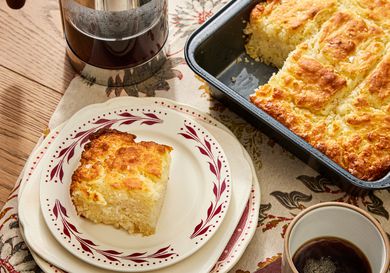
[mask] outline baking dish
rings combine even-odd
[[[310,166],[339,185],[344,189],[357,194],[361,193],[365,190],[380,189],[390,187],[390,173],[377,181],[367,181],[359,179],[344,169],[329,158],[296,135],[283,125],[265,112],[258,108],[249,101],[249,97],[259,85],[266,83],[273,73],[277,72],[276,68],[252,60],[245,52],[243,31],[252,8],[256,5],[257,1],[247,0],[231,1],[190,36],[185,47],[185,56],[188,64],[193,71],[208,82],[212,88],[212,95],[226,104],[234,111],[255,125],[261,130]]]

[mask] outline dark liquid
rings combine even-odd
[[[299,273],[373,273],[367,259],[360,249],[351,243],[345,240],[333,237],[323,237],[314,239],[306,243],[297,250],[293,257],[293,262]]]
[[[25,3],[25,0],[8,0],[6,1],[9,7],[13,9],[19,9],[23,7]]]
[[[79,29],[71,22],[67,19],[64,20],[64,26],[66,38],[69,45],[73,52],[82,60],[92,65],[103,68],[114,69],[118,69],[128,67],[133,67],[149,60],[159,52],[163,46],[166,40],[168,32],[167,18],[165,13],[161,15],[157,23],[144,33],[135,37],[127,38],[121,38],[117,40],[98,38],[95,36],[89,35]],[[99,26],[92,26],[96,28]]]

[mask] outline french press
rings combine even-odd
[[[128,75],[125,84],[133,84],[144,80],[153,75],[162,65],[166,58],[164,47],[168,36],[167,0],[59,0],[64,32],[67,43],[67,53],[73,68],[83,76],[99,84],[107,85],[110,77],[114,78],[118,75]],[[9,7],[18,8],[23,6],[24,0],[7,0]]]

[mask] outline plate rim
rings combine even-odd
[[[164,246],[151,253],[152,258],[157,257],[158,260],[160,256],[164,261],[160,263],[161,260],[157,263],[146,260],[141,260],[148,266],[138,266],[137,262],[139,259],[137,250],[128,256],[135,255],[135,257],[130,257],[132,263],[127,263],[125,268],[123,261],[109,261],[106,263],[97,263],[96,259],[92,259],[87,255],[80,255],[80,250],[82,254],[86,254],[85,249],[81,243],[82,250],[69,247],[69,243],[63,235],[59,231],[55,232],[55,228],[51,224],[53,219],[62,212],[62,218],[67,215],[65,209],[69,209],[69,207],[65,208],[58,203],[56,205],[50,212],[44,210],[43,207],[48,205],[44,194],[40,193],[41,206],[46,223],[54,236],[60,243],[63,247],[84,261],[96,266],[107,269],[118,271],[127,271],[130,269],[138,272],[143,271],[156,269],[171,265],[184,259],[198,250],[214,235],[222,223],[227,211],[230,202],[231,192],[229,188],[231,187],[231,182],[229,178],[227,185],[228,190],[223,199],[222,199],[224,203],[215,202],[219,205],[224,204],[224,209],[217,213],[220,220],[218,221],[214,221],[215,228],[210,231],[206,230],[207,234],[201,232],[205,229],[198,229],[198,234],[194,233],[199,225],[199,223],[195,228],[193,235],[198,235],[191,238],[191,239],[204,235],[201,240],[189,247],[187,244],[180,244],[186,246],[180,250],[180,255],[178,255],[178,250],[171,247],[172,243],[167,241],[166,244],[170,243],[168,247]],[[63,129],[67,131],[67,127],[73,129],[80,124],[79,116],[89,112],[90,108],[94,110],[93,116],[97,116],[98,122],[101,115],[110,111],[114,111],[111,109],[119,109],[124,106],[116,104],[117,100],[109,100],[106,102],[88,106],[88,110],[84,110],[84,108],[79,111],[69,119]],[[218,147],[222,153],[222,158],[227,158],[222,148],[212,135],[212,134],[195,120],[191,120],[192,126],[195,123],[198,128],[201,128],[203,135],[207,135],[213,142],[213,146]],[[185,117],[172,110],[155,106],[155,105],[147,107],[147,106],[141,108],[145,109],[155,109],[158,111],[164,111],[171,114],[176,118],[186,121]],[[53,152],[61,141],[61,138],[57,138],[51,146],[51,150],[48,150],[45,157],[48,160],[57,153]],[[117,252],[121,252],[115,249],[108,252],[103,252],[103,256],[109,259],[113,256],[115,260],[118,257]],[[226,176],[231,177],[231,171],[227,161],[224,167]],[[71,228],[75,225],[71,223],[67,225],[68,234],[72,232]],[[45,167],[51,165],[47,163],[42,167],[45,171]],[[186,127],[187,131],[193,132],[190,127]],[[41,179],[41,188],[44,183],[42,178]],[[138,112],[142,112],[141,109],[134,109]],[[87,236],[87,244],[90,240]],[[97,254],[101,254],[99,248]],[[79,232],[76,227],[75,232]],[[101,245],[105,247],[104,243],[98,245]],[[199,226],[203,228],[205,226]],[[202,220],[200,224],[204,221]],[[142,258],[146,256],[145,254]]]
[[[176,102],[169,99],[162,98],[158,98],[154,97],[155,98],[136,98],[139,102],[140,99],[142,102],[147,101],[148,104],[150,100],[151,101],[156,104],[161,103],[170,104],[175,107],[175,111],[179,111],[179,108],[188,108],[193,113],[182,113],[194,117],[192,118],[198,119],[198,115],[201,115],[204,120],[205,121],[214,126],[225,131],[234,136],[234,134],[224,125],[215,119],[209,114],[197,109],[190,105],[183,103]],[[249,234],[243,242],[241,251],[244,252],[251,240],[256,231],[256,228],[252,229],[253,234]],[[230,261],[229,265],[232,267],[239,261],[239,257],[243,254],[232,257],[228,257],[229,261]],[[261,201],[261,188],[258,182],[258,202],[256,206],[257,210],[259,208]],[[50,133],[54,132],[56,130],[62,125],[67,122],[65,122],[56,127],[52,129]],[[135,98],[131,98],[124,97],[120,99],[128,100],[130,102],[134,100]],[[247,161],[253,165],[251,158]],[[21,188],[26,185],[22,182]],[[225,272],[225,270],[229,270],[228,268],[223,270],[220,272]],[[93,107],[94,104],[90,104],[89,106]],[[50,273],[55,273],[55,271],[51,272],[47,271]],[[22,193],[18,193],[23,196],[23,191]],[[118,97],[114,99],[119,99]],[[222,248],[221,252],[224,250]]]

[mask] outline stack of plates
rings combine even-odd
[[[24,238],[38,264],[46,272],[58,272],[62,269],[71,272],[137,272],[142,271],[165,272],[226,272],[238,261],[256,230],[260,198],[260,190],[250,157],[230,131],[211,117],[188,106],[164,99],[127,97],[113,99],[105,103],[89,106],[79,111],[65,123],[53,130],[31,156],[26,168],[19,197],[19,217]],[[171,154],[172,160],[167,192],[155,235],[146,237],[132,235],[111,226],[96,224],[78,216],[70,199],[69,190],[72,173],[77,168],[83,147],[88,142],[89,136],[101,128],[110,128],[132,133],[137,136],[137,140],[149,140],[169,145],[174,149]]]

